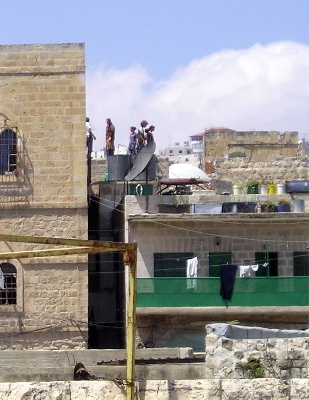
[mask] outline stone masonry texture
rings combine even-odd
[[[272,400],[305,400],[309,398],[309,384],[308,379],[299,379],[283,380],[271,378],[263,379],[219,379],[181,380],[169,381],[165,380],[141,381],[136,382],[136,399],[153,400],[166,400],[170,399],[187,400],[221,400],[230,399],[263,400],[267,399]],[[22,399],[33,400],[38,399],[61,400],[71,400],[90,399],[97,400],[101,399],[110,400],[126,400],[125,387],[112,381],[80,381],[60,382],[56,382],[0,383],[0,400],[11,400]]]
[[[243,185],[252,180],[271,183],[282,183],[288,180],[306,180],[308,177],[308,160],[305,155],[305,150],[303,146],[298,143],[298,132],[258,131],[236,131],[229,129],[211,129],[204,132],[204,165],[209,171],[209,166],[213,164],[212,176],[217,178],[231,181],[235,184],[239,184]]]
[[[80,43],[63,44],[7,45],[0,46],[0,133],[7,126],[16,132],[18,140],[17,166],[22,170],[17,178],[7,180],[0,176],[0,233],[31,236],[87,239],[87,173],[85,151],[85,59],[84,44]],[[17,270],[17,304],[0,305],[0,321],[1,349],[51,349],[86,348],[88,308],[87,255],[10,260]],[[0,242],[0,252],[53,248],[57,247],[31,244]],[[82,321],[80,327],[76,321]]]

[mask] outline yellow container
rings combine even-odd
[[[276,194],[277,192],[277,186],[274,184],[268,184],[268,194]]]

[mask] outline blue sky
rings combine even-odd
[[[84,42],[86,47],[87,111],[98,138],[94,145],[98,149],[103,147],[105,120],[109,116],[116,125],[116,143],[126,146],[130,125],[139,125],[140,119],[146,119],[156,126],[156,138],[160,149],[176,141],[181,142],[187,139],[189,135],[202,131],[207,127],[222,126],[242,130],[260,129],[269,130],[295,130],[303,134],[309,132],[308,116],[309,28],[309,0],[301,0],[98,0],[11,0],[1,4],[1,44]]]

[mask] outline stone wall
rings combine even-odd
[[[229,129],[211,129],[204,132],[204,156],[206,161],[223,157],[228,157],[243,156],[248,157],[253,161],[272,161],[278,157],[294,157],[305,154],[303,148],[298,145],[298,132],[262,131],[237,131]]]
[[[235,184],[240,184],[244,185],[251,180],[256,180],[260,182],[278,183],[282,183],[288,180],[304,180],[308,179],[308,160],[305,154],[305,148],[303,143],[299,144],[297,132],[259,131],[236,131],[228,129],[211,129],[204,132],[204,156],[205,168],[213,163],[215,171],[211,176],[220,179],[229,180]]]
[[[260,400],[270,399],[277,400],[305,400],[309,398],[309,379],[302,379],[280,380],[278,379],[271,378],[267,379],[246,379],[242,380],[234,379],[211,379],[194,381],[188,380],[167,381],[167,380],[156,381],[149,380],[136,383],[137,390],[136,399],[151,400],[163,399],[194,400],[216,400],[237,399]],[[98,400],[103,398],[106,400],[126,400],[125,386],[112,381],[81,381],[61,382],[50,382],[4,383],[0,383],[0,400],[12,400],[26,398],[29,400],[41,399],[58,400],[56,399],[71,400],[89,399]]]
[[[233,335],[233,326],[222,324],[213,324],[206,327],[206,345],[205,349],[206,353],[205,363],[206,367],[206,378],[227,378],[231,379],[258,378],[273,378],[280,379],[303,378],[309,379],[309,332],[289,331],[253,327],[251,328],[234,326],[236,330]]]
[[[0,176],[1,233],[18,235],[86,239],[88,235],[87,175],[85,145],[85,63],[84,44],[0,45],[0,133],[8,127],[17,133],[18,142],[17,166],[22,170],[17,178]],[[17,304],[0,304],[0,320],[1,348],[86,348],[88,311],[87,264],[87,255],[41,258],[11,260],[17,270]],[[51,246],[1,242],[0,247],[2,252],[55,248]]]
[[[23,151],[19,158],[19,165],[23,171],[24,181],[19,183],[27,186],[29,202],[84,202],[86,194],[86,163],[80,161],[85,159],[85,60],[83,44],[53,44],[51,45],[18,45],[0,46],[0,75],[2,84],[0,86],[0,113],[8,119],[9,126],[17,128],[23,143]]]
[[[246,185],[249,181],[255,180],[261,183],[284,183],[285,181],[302,180],[308,180],[308,161],[306,157],[296,158],[276,158],[271,161],[253,161],[249,158],[245,157],[236,157],[229,159],[219,158],[214,161],[215,167],[214,177],[231,181],[234,184]]]

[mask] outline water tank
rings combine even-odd
[[[308,180],[305,180],[301,181],[286,181],[286,192],[291,193],[305,193],[309,192],[309,182]]]
[[[129,159],[129,155],[115,155],[113,156],[108,156],[107,158],[108,172],[108,180],[111,181],[120,180],[124,180],[125,177],[129,169],[130,165]]]

